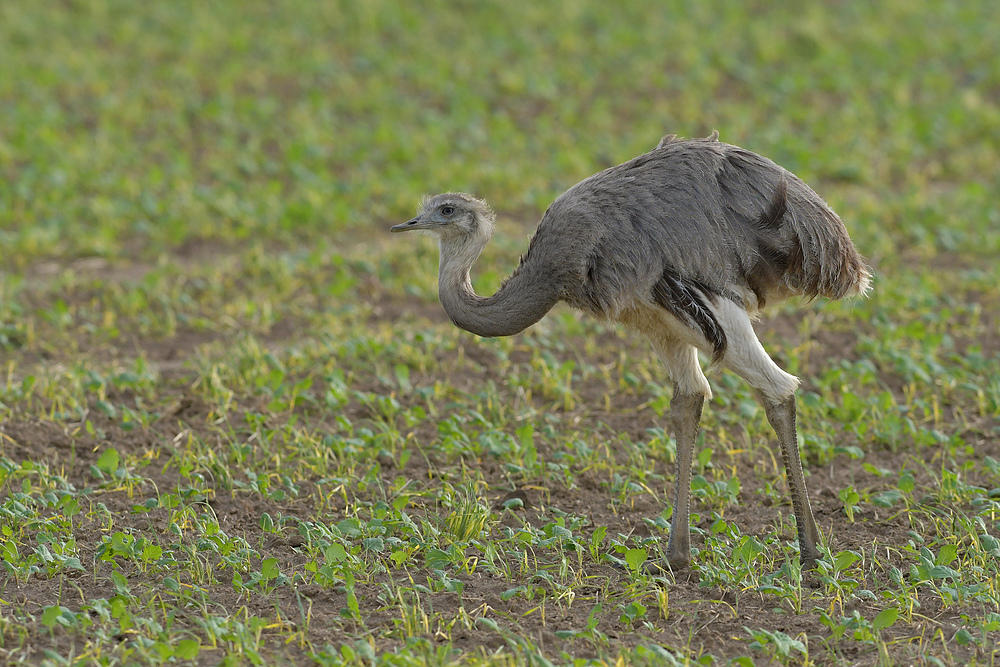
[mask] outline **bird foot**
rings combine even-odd
[[[819,549],[814,546],[803,548],[800,544],[800,562],[802,571],[812,571],[816,569],[818,561],[822,559],[824,555]]]
[[[677,558],[669,559],[649,561],[645,564],[645,569],[646,573],[652,576],[665,576],[669,574],[673,575],[676,581],[689,581],[694,577],[697,581],[698,577],[697,571],[690,569],[690,559]]]

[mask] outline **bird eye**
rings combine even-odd
[[[445,205],[440,210],[441,214],[447,217],[452,216],[455,212],[455,207],[450,205]]]

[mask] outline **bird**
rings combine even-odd
[[[422,230],[437,237],[439,248],[439,299],[454,325],[481,337],[514,336],[536,323],[559,301],[605,321],[619,323],[646,336],[673,385],[668,416],[676,442],[674,502],[665,561],[674,572],[691,566],[690,497],[692,458],[704,404],[713,395],[706,374],[724,366],[744,379],[755,391],[780,445],[796,522],[799,558],[803,570],[813,569],[821,557],[821,537],[811,508],[797,441],[795,392],[800,380],[777,366],[762,346],[751,324],[765,304],[793,297],[837,299],[868,295],[873,275],[850,238],[842,220],[819,195],[794,174],[757,153],[720,141],[717,131],[705,138],[683,139],[665,135],[655,149],[584,179],[556,198],[546,210],[515,270],[491,297],[475,294],[469,273],[494,232],[496,216],[489,204],[468,194],[451,192],[423,198],[415,218],[390,228],[392,232]],[[703,370],[698,351],[711,358]]]

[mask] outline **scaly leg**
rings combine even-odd
[[[776,401],[761,394],[761,400],[764,406],[768,420],[778,437],[789,485],[797,528],[800,553],[800,561],[804,569],[813,569],[821,555],[818,549],[820,538],[810,505],[798,447],[796,429],[796,406],[794,394],[781,401]]]
[[[747,313],[734,303],[726,299],[720,299],[714,306],[714,311],[727,336],[728,345],[723,363],[743,378],[758,391],[769,422],[777,435],[786,469],[797,527],[801,562],[804,568],[812,568],[820,555],[818,551],[819,535],[809,503],[796,435],[796,409],[794,393],[799,380],[781,370],[767,354],[757,338]]]
[[[667,552],[667,561],[672,570],[682,569],[690,564],[690,529],[689,525],[691,474],[694,447],[705,399],[711,398],[711,388],[701,369],[695,347],[657,331],[647,333],[649,339],[672,380],[674,388],[670,406],[670,419],[676,443],[676,469],[673,513]]]
[[[670,534],[667,549],[667,560],[672,570],[684,569],[690,562],[690,499],[693,452],[704,401],[703,394],[689,394],[679,393],[676,388],[670,404],[671,419],[676,443],[676,469],[674,503]]]

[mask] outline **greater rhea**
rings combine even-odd
[[[792,296],[840,298],[866,294],[872,277],[835,212],[801,179],[764,157],[721,141],[716,133],[706,139],[680,140],[668,134],[654,150],[587,178],[558,197],[546,211],[515,271],[491,297],[478,296],[471,287],[470,270],[494,231],[495,214],[485,202],[464,193],[444,193],[423,200],[417,216],[390,231],[424,230],[437,236],[440,250],[439,298],[455,326],[484,337],[515,335],[539,320],[560,300],[604,320],[620,322],[646,335],[674,384],[669,414],[676,441],[676,475],[673,514],[666,561],[676,570],[690,563],[689,511],[692,457],[703,404],[713,394],[698,359],[698,349],[711,356],[713,366],[727,367],[754,387],[779,440],[796,519],[800,558],[803,568],[814,568],[821,539],[811,510],[797,442],[795,391],[800,381],[777,366],[763,348],[750,324],[764,303]]]

